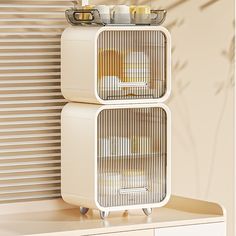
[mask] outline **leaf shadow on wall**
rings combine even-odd
[[[219,108],[219,114],[215,131],[213,143],[211,157],[210,155],[211,160],[209,172],[209,176],[205,193],[205,198],[209,197],[210,189],[212,184],[215,166],[216,161],[217,147],[219,147],[220,130],[222,122],[225,117],[225,113],[230,92],[234,87],[234,76],[235,66],[234,62],[235,54],[235,36],[233,36],[231,40],[228,44],[229,46],[221,52],[221,56],[223,56],[228,62],[228,71],[224,81],[219,82],[221,83],[216,83],[215,96],[222,96],[223,98],[222,104]],[[235,27],[235,24],[233,21],[233,31]]]

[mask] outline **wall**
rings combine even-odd
[[[226,207],[228,215],[228,235],[235,235],[235,211],[234,152],[234,60],[234,2],[229,0],[221,1],[204,1],[179,1],[180,4],[175,6],[172,1],[165,2],[165,6],[169,7],[169,18],[167,24],[171,29],[173,40],[173,93],[169,103],[173,116],[173,193],[219,202]],[[227,15],[222,16],[222,8]]]
[[[234,150],[234,65],[234,0],[160,0],[151,2],[152,7],[164,8],[168,10],[168,16],[165,25],[172,32],[173,46],[173,59],[172,63],[173,79],[173,93],[168,103],[172,111],[173,117],[173,175],[172,179],[173,185],[173,193],[176,194],[219,202],[226,207],[228,215],[228,235],[233,236],[234,232],[235,213]],[[91,1],[91,3],[105,3],[105,1]],[[138,1],[142,4],[149,1]],[[112,0],[106,2],[112,4]],[[118,1],[123,4],[126,1]]]

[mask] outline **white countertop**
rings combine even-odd
[[[157,228],[173,226],[205,223],[220,222],[225,222],[225,217],[224,210],[217,204],[207,202],[173,196],[169,204],[165,207],[154,209],[152,215],[148,217],[143,214],[142,210],[138,210],[126,212],[114,212],[105,220],[101,220],[99,216],[98,211],[94,210],[89,212],[85,217],[81,215],[78,208],[65,204],[61,199],[27,203],[11,204],[0,206],[0,235],[3,236],[28,235],[36,235],[56,233],[55,235],[66,235],[65,232],[72,231],[72,235],[77,235],[106,233],[118,231],[135,230],[153,228]]]

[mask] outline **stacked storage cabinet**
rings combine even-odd
[[[163,206],[168,200],[170,196],[170,160],[171,154],[170,113],[168,108],[162,103],[167,99],[170,93],[171,61],[171,43],[170,36],[167,30],[160,26],[82,26],[72,26],[66,29],[62,36],[62,94],[71,102],[66,105],[62,112],[62,198],[69,203],[80,206],[81,213],[85,214],[89,208],[99,209],[102,218],[106,217],[110,211],[134,209],[142,209],[146,215],[150,214],[153,207]]]

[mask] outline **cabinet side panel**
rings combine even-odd
[[[94,192],[95,170],[94,153],[95,155],[94,146],[95,148],[94,135],[94,119],[81,118],[77,117],[66,116],[64,113],[62,116],[62,195],[65,200],[70,203],[77,205],[81,205],[85,207],[94,207]]]
[[[61,87],[63,95],[66,98],[73,101],[86,101],[86,99],[95,99],[94,90],[95,86],[94,77],[95,73],[94,72],[95,65],[94,64],[94,40],[69,40],[63,39],[61,47],[62,47],[61,52]]]

